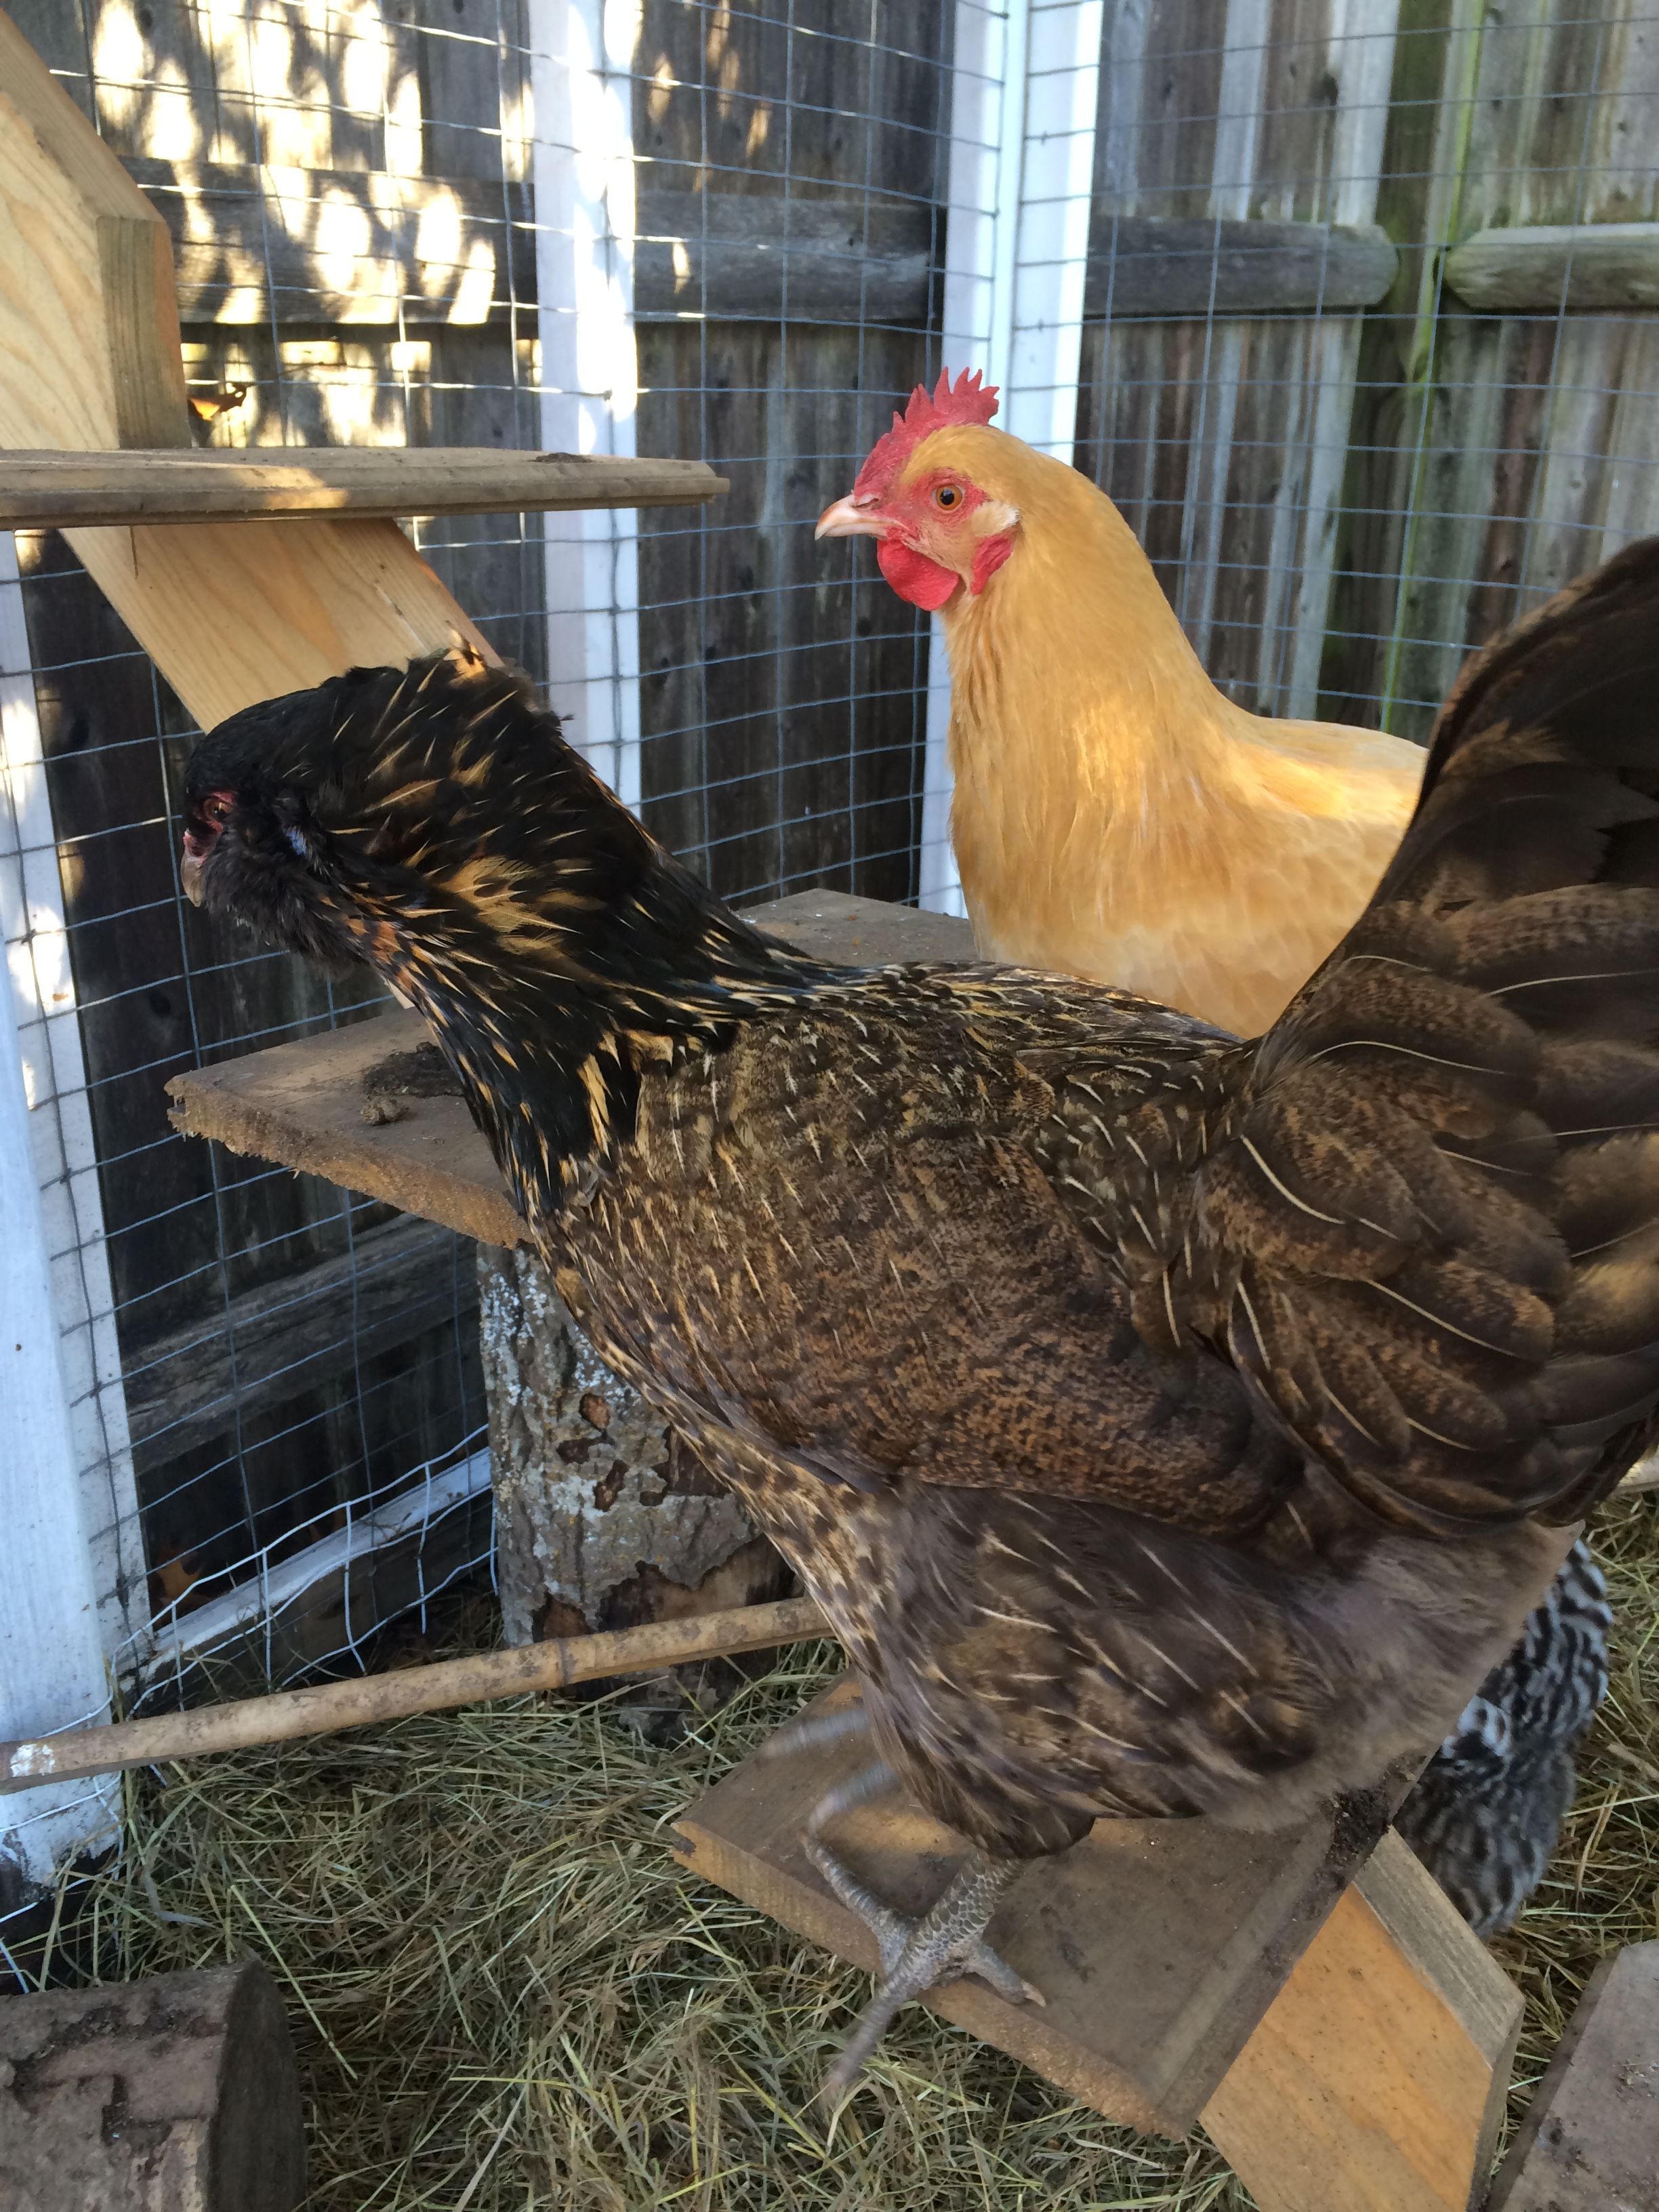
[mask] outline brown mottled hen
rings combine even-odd
[[[997,1896],[1029,1859],[1067,1847],[1100,1815],[1200,1814],[1272,1829],[1437,1737],[1550,1581],[1560,1543],[1656,1428],[1659,1331],[1659,540],[1621,556],[1472,663],[1442,715],[1415,819],[1369,908],[1280,1021],[1253,1044],[1104,988],[994,969],[826,969],[756,935],[652,842],[508,674],[448,659],[350,675],[234,716],[199,745],[187,775],[186,886],[207,905],[313,957],[371,962],[428,1018],[571,1304],[607,1359],[663,1404],[793,1560],[850,1652],[884,1759],[973,1848],[963,1873],[915,1929],[884,1911],[826,1850],[819,1863],[878,1929],[888,1977],[832,2080],[842,2087],[898,2003],[964,1970],[1024,1988],[981,1941]]]

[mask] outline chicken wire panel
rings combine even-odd
[[[1373,724],[1422,738],[1465,649],[1655,522],[1654,317],[1641,309],[1582,304],[1571,236],[1522,311],[1493,314],[1461,296],[1454,249],[1487,229],[1651,221],[1659,173],[1652,6],[1540,0],[1501,16],[1471,0],[1410,10],[1389,0],[1157,0],[1148,8],[1121,0],[1106,11],[1077,459],[1123,507],[1211,674],[1249,708]],[[1157,313],[1129,257],[1134,219],[1185,220],[1182,299]],[[1352,277],[1351,239],[1376,229],[1397,252],[1393,279],[1369,305],[1332,297]],[[1291,242],[1313,296],[1287,307],[1279,252]],[[1247,309],[1252,253],[1263,308]],[[1308,226],[1273,238],[1267,224]]]
[[[94,1147],[119,1377],[102,1395],[123,1406],[139,1543],[126,1543],[114,1662],[147,1685],[201,1654],[246,1647],[276,1676],[356,1649],[381,1620],[489,1558],[489,1520],[474,1259],[470,1244],[319,1182],[173,1136],[164,1082],[179,1070],[355,1018],[383,1003],[370,981],[333,985],[182,907],[176,885],[177,794],[191,722],[58,537],[20,539],[27,650],[51,800],[51,825],[85,1071],[80,1096]],[[22,7],[21,26],[167,218],[174,234],[186,371],[198,441],[220,446],[535,442],[534,326],[515,312],[507,240],[524,234],[524,31],[491,1],[487,27],[447,3],[406,23],[368,8],[120,6]],[[427,556],[504,653],[537,666],[545,628],[539,529],[511,517],[461,519],[422,532]]]
[[[191,720],[58,537],[19,538],[27,669],[38,715],[84,1073],[77,1081],[101,1203],[112,1352],[101,1379],[136,1522],[99,1532],[127,1546],[112,1657],[146,1686],[234,1647],[279,1676],[355,1650],[376,1623],[489,1556],[487,1471],[471,1247],[319,1182],[174,1136],[164,1085],[178,1071],[362,1017],[382,1003],[371,981],[329,982],[181,905],[176,884],[177,799]],[[896,897],[913,890],[927,642],[911,610],[809,530],[931,360],[951,7],[719,7],[650,0],[619,76],[639,155],[641,257],[639,451],[709,459],[733,484],[719,510],[641,518],[642,795],[652,826],[734,896],[829,883]],[[386,443],[534,446],[543,441],[550,209],[538,213],[537,74],[566,14],[532,0],[434,0],[423,5],[21,0],[20,25],[164,216],[173,234],[193,434],[213,447]],[[501,651],[544,677],[550,627],[586,611],[550,605],[541,519],[507,516],[416,526],[423,552]]]
[[[639,451],[705,459],[732,483],[713,510],[641,516],[641,790],[647,823],[728,897],[769,896],[817,883],[890,899],[914,896],[925,722],[926,629],[849,546],[814,546],[811,523],[851,482],[867,449],[936,360],[933,271],[942,243],[953,9],[942,0],[768,0],[748,9],[684,0],[646,0],[635,64],[634,118],[640,234],[635,296],[640,381]]]

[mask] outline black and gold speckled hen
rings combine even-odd
[[[1633,548],[1470,663],[1441,716],[1416,817],[1370,907],[1271,1031],[1249,1044],[1112,990],[998,969],[828,970],[756,935],[652,842],[508,673],[451,658],[350,675],[238,714],[202,741],[188,769],[185,879],[195,896],[308,955],[371,963],[428,1018],[569,1301],[607,1359],[661,1402],[791,1559],[847,1644],[883,1759],[974,1847],[962,1875],[915,1929],[866,1895],[819,1839],[820,1865],[878,1929],[888,1978],[832,2080],[843,2085],[900,2002],[962,1971],[1024,1990],[981,1940],[996,1896],[1028,1859],[1066,1848],[1100,1815],[1194,1814],[1271,1829],[1437,1738],[1550,1583],[1561,1541],[1654,1433],[1659,1389],[1659,540]]]

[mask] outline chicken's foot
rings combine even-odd
[[[1008,2002],[1044,2003],[1041,1992],[1008,1966],[985,1940],[985,1930],[1003,1893],[1024,1869],[1022,1861],[994,1860],[974,1850],[927,1914],[915,1921],[888,1905],[857,1878],[817,1832],[834,1814],[874,1794],[891,1778],[884,1768],[868,1769],[820,1802],[809,1823],[804,1842],[807,1854],[835,1895],[869,1928],[878,1944],[883,1968],[883,1983],[830,2073],[820,2096],[832,2108],[846,2095],[899,2008],[937,1984],[975,1974]],[[872,1772],[885,1778],[870,1786],[865,1778]]]
[[[823,1713],[805,1713],[784,1724],[762,1745],[759,1756],[766,1759],[787,1758],[805,1750],[816,1750],[868,1730],[869,1718],[861,1699]]]

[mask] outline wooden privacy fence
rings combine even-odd
[[[1532,0],[1499,21],[1474,0],[1073,0],[992,9],[972,0],[872,0],[853,28],[832,0],[643,0],[637,47],[619,62],[635,157],[631,277],[639,453],[710,460],[732,485],[717,512],[642,516],[637,540],[601,547],[599,618],[637,638],[638,795],[650,825],[733,895],[828,884],[879,898],[915,896],[929,707],[928,638],[860,550],[814,547],[810,531],[911,384],[947,362],[1000,363],[1012,420],[1041,422],[1124,507],[1212,671],[1248,705],[1422,730],[1465,644],[1654,520],[1659,48],[1637,0]],[[419,1468],[465,1469],[483,1428],[471,1249],[446,1233],[170,1137],[163,1085],[185,1067],[355,1014],[363,998],[239,943],[176,901],[173,805],[187,723],[57,536],[22,540],[22,588],[84,1074],[77,1098],[107,1241],[82,1231],[88,1308],[104,1316],[93,1444],[129,1468],[145,1538],[129,1616],[198,1603],[260,1561],[349,1538],[364,1506]],[[220,446],[546,444],[549,349],[559,333],[549,242],[571,228],[532,115],[557,11],[542,0],[442,0],[320,18],[303,8],[13,0],[13,14],[163,215],[173,240],[187,374],[203,438]],[[520,519],[477,516],[427,527],[426,554],[496,648],[545,674],[554,549]],[[345,1638],[485,1548],[487,1518],[468,1507],[432,1539],[417,1515],[326,1633]]]

